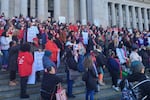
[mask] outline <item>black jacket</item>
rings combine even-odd
[[[86,85],[86,89],[89,90],[96,90],[97,86],[97,76],[94,68],[92,68],[85,72],[86,76],[85,74],[85,80],[83,79],[85,81]],[[82,76],[82,78],[83,78],[83,77]]]
[[[20,46],[14,46],[10,48],[9,49],[9,54],[8,63],[8,67],[10,71],[17,71],[18,67],[17,60]]]
[[[57,74],[51,74],[44,72],[43,79],[42,80],[41,89],[47,91],[47,93],[51,93],[50,94],[54,92],[55,90],[56,92],[56,85],[61,82],[63,81],[57,76],[55,75]]]
[[[150,81],[148,82],[146,82],[142,84],[139,86],[140,92],[139,94],[143,97],[147,95],[148,96],[147,99],[143,99],[146,100],[150,100]],[[127,77],[128,81],[133,83],[134,82],[138,82],[138,83],[142,81],[147,79],[145,75],[141,73],[136,73],[132,74]],[[141,100],[141,98],[138,98],[138,100]]]

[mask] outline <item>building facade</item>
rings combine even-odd
[[[18,16],[18,15],[22,14],[25,16],[29,16],[38,17],[38,18],[43,20],[50,16],[54,18],[55,20],[59,20],[60,15],[61,16],[65,17],[66,21],[66,22],[71,23],[69,22],[74,23],[78,20],[80,20],[82,24],[87,24],[85,23],[89,22],[93,23],[99,26],[102,25],[103,27],[112,26],[130,28],[137,28],[141,30],[149,30],[150,28],[150,0],[0,0],[0,13],[4,12],[6,17]]]

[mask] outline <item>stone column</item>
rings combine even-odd
[[[111,3],[111,7],[112,19],[112,26],[115,26],[116,24],[116,17],[115,4],[113,3]]]
[[[106,28],[108,25],[109,20],[108,13],[108,4],[107,0],[92,0],[92,12],[93,22],[96,26],[100,27],[102,24],[102,27]]]
[[[93,16],[92,12],[93,14],[92,9],[92,0],[87,0],[87,10],[86,8],[87,12],[87,19],[91,24],[93,21]]]
[[[69,23],[75,23],[75,20],[74,15],[75,17],[74,10],[74,0],[68,0],[68,4],[69,8],[68,7],[69,13],[68,11],[69,15],[68,13],[69,17]]]
[[[48,0],[38,0],[38,18],[43,21],[44,19],[45,21],[48,17]]]
[[[20,3],[21,4],[20,2],[22,1],[18,0],[13,0],[15,1],[14,10],[14,16],[19,16],[21,11],[20,7],[21,7]]]
[[[132,27],[130,25],[130,19],[129,10],[129,6],[127,5],[125,5],[126,18],[126,27],[128,28]]]
[[[121,4],[117,5],[119,6],[119,27],[122,28],[123,26],[123,18],[122,5]]]
[[[58,19],[61,14],[60,10],[61,6],[60,4],[60,0],[54,0],[54,18],[57,22],[58,20]]]
[[[147,9],[145,7],[144,10],[144,28],[145,30],[149,30],[148,21]]]
[[[87,17],[86,4],[86,0],[80,0],[80,7],[81,17],[81,21],[82,25],[86,25],[87,23]]]
[[[6,18],[10,17],[9,16],[9,11],[10,13],[9,9],[9,4],[10,6],[9,2],[11,1],[7,0],[1,0],[1,12],[4,12]]]
[[[138,11],[138,18],[139,30],[142,31],[143,31],[143,27],[142,16],[141,8],[139,6]]]
[[[30,15],[34,17],[37,15],[35,14],[36,12],[36,1],[34,0],[30,0]]]
[[[138,28],[137,27],[137,24],[135,11],[135,7],[133,5],[131,9],[132,9],[132,21],[133,25],[132,23],[134,29]]]
[[[24,17],[28,16],[28,0],[21,0],[21,13]]]

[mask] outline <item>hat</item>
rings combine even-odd
[[[44,54],[44,55],[49,57],[50,55],[51,57],[52,52],[48,50],[46,50]]]
[[[143,68],[145,68],[145,67],[142,62],[138,61],[135,61],[131,63],[131,69],[133,73],[140,73]]]

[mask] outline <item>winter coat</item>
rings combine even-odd
[[[97,88],[97,77],[94,67],[90,69],[87,69],[89,70],[85,72],[82,77],[82,80],[85,81],[86,87],[86,89],[90,91],[91,90],[96,90]]]
[[[17,60],[20,46],[14,46],[10,48],[9,49],[9,54],[8,63],[8,67],[10,71],[17,71],[18,67]]]
[[[56,85],[61,82],[63,81],[59,78],[59,77],[54,74],[52,74],[44,72],[44,73],[41,86],[41,95],[44,96],[44,97],[46,100],[50,100],[50,95],[54,95],[51,93],[56,93]]]
[[[142,63],[143,63],[145,67],[150,68],[150,58],[147,52],[145,52],[147,51],[142,49],[139,53],[139,54],[142,58]]]
[[[108,60],[108,68],[110,72],[112,71],[116,72],[120,72],[120,65],[119,64],[115,58],[110,57]]]
[[[139,97],[138,100],[143,100],[140,98],[146,96],[147,95],[148,96],[147,99],[143,99],[146,100],[150,100],[150,81],[148,82],[146,82],[140,85],[138,89],[138,93],[135,94],[138,94],[142,97]],[[136,73],[132,74],[127,77],[128,81],[134,83],[135,81],[137,85],[137,81],[139,83],[140,82],[147,79],[145,75],[142,73]],[[124,87],[122,85],[124,84],[122,84],[121,87]]]
[[[52,74],[44,72],[43,79],[42,80],[41,89],[42,89],[50,93],[52,93],[58,83],[62,82],[62,79],[57,76],[55,75],[57,74]]]
[[[25,77],[31,75],[32,71],[33,57],[31,53],[29,52],[21,52],[20,50],[18,57],[18,69],[20,77]]]
[[[50,40],[49,39],[45,45],[45,49],[51,51],[52,52],[51,59],[52,61],[56,62],[57,61],[57,57],[59,49],[55,43],[52,41]]]

